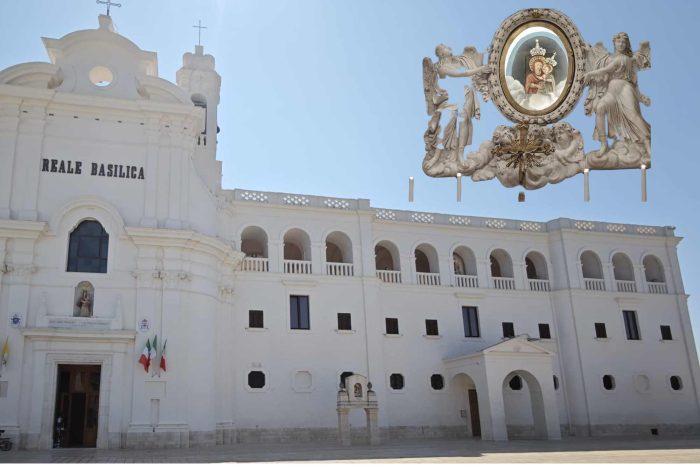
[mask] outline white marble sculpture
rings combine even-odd
[[[589,93],[585,101],[585,109],[587,116],[594,112],[596,121],[593,138],[600,141],[600,150],[587,154],[588,163],[591,168],[638,168],[643,164],[649,167],[651,151],[651,127],[641,114],[640,102],[649,107],[650,99],[639,91],[637,83],[637,71],[650,68],[651,64],[649,42],[641,42],[639,52],[633,53],[628,34],[621,31],[613,37],[614,52],[610,54],[600,42],[593,47],[587,47],[588,71],[585,76],[585,82],[589,87]],[[608,138],[614,140],[611,148],[608,143]]]
[[[522,186],[527,189],[538,189],[550,183],[557,183],[588,169],[616,169],[650,167],[650,126],[641,115],[640,102],[649,105],[649,99],[638,90],[636,72],[650,67],[650,46],[643,41],[638,52],[632,53],[627,33],[619,33],[612,38],[616,50],[611,54],[600,43],[593,47],[583,41],[574,23],[562,13],[549,9],[526,9],[511,15],[499,27],[489,48],[488,65],[482,65],[484,57],[473,47],[466,47],[461,55],[455,57],[449,47],[442,44],[436,47],[437,62],[423,58],[423,74],[427,113],[431,117],[424,135],[426,153],[421,167],[427,175],[437,177],[470,176],[474,182],[496,178],[506,187]],[[502,114],[517,126],[497,126],[490,140],[482,143],[476,151],[464,154],[465,148],[471,144],[473,131],[472,119],[481,117],[477,93],[486,101],[492,100]],[[589,90],[584,106],[586,115],[595,114],[594,139],[600,141],[600,149],[586,154],[581,133],[562,119],[576,107],[586,86]],[[464,86],[464,101],[460,112],[458,103],[450,102],[448,92],[440,87],[439,80],[447,77],[472,79],[473,86]]]

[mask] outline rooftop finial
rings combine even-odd
[[[201,30],[204,29],[209,28],[201,25],[201,20],[198,20],[198,25],[191,26],[194,28],[198,28],[198,46],[201,46]]]
[[[98,4],[103,4],[107,6],[106,16],[110,16],[110,8],[112,5],[118,7],[119,7],[123,6],[119,3],[112,2],[111,0],[96,0],[97,5]]]

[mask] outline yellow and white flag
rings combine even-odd
[[[9,337],[6,337],[6,339],[4,343],[2,348],[2,352],[0,354],[0,364],[4,367],[6,366],[9,358]]]

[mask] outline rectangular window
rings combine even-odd
[[[640,340],[640,337],[638,325],[636,311],[623,310],[623,314],[624,322],[625,326],[626,334],[628,340]]]
[[[264,328],[263,310],[249,310],[249,323],[248,328]]]
[[[425,320],[426,330],[426,335],[430,335],[435,336],[439,335],[438,328],[438,321],[433,319],[427,319]]]
[[[661,325],[660,327],[662,340],[673,340],[672,336],[671,327],[668,325]]]
[[[385,319],[386,325],[386,334],[393,334],[398,335],[399,333],[398,319],[396,318],[387,318]]]
[[[606,327],[605,323],[600,323],[598,322],[594,324],[595,326],[595,330],[596,338],[607,338],[607,334]]]
[[[514,328],[514,324],[511,322],[502,322],[503,337],[505,338],[514,337],[515,335]]]
[[[338,322],[338,330],[352,330],[351,319],[351,314],[349,313],[339,313],[337,314]]]
[[[538,325],[539,331],[539,335],[540,339],[551,339],[551,336],[549,324],[545,323],[541,323],[539,324]]]
[[[290,295],[290,325],[291,329],[310,330],[309,305],[309,296]]]
[[[465,337],[480,337],[479,322],[478,315],[478,311],[477,307],[467,306],[462,306],[463,321],[464,331]]]

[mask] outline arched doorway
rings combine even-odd
[[[453,377],[450,385],[452,389],[452,395],[455,399],[456,404],[459,408],[459,415],[465,426],[468,437],[481,437],[481,418],[479,410],[477,389],[473,379],[465,373],[458,373]]]
[[[503,380],[502,387],[506,426],[508,438],[531,438],[544,439],[548,438],[544,408],[545,404],[539,381],[530,372],[523,370],[517,370],[509,373]]]

